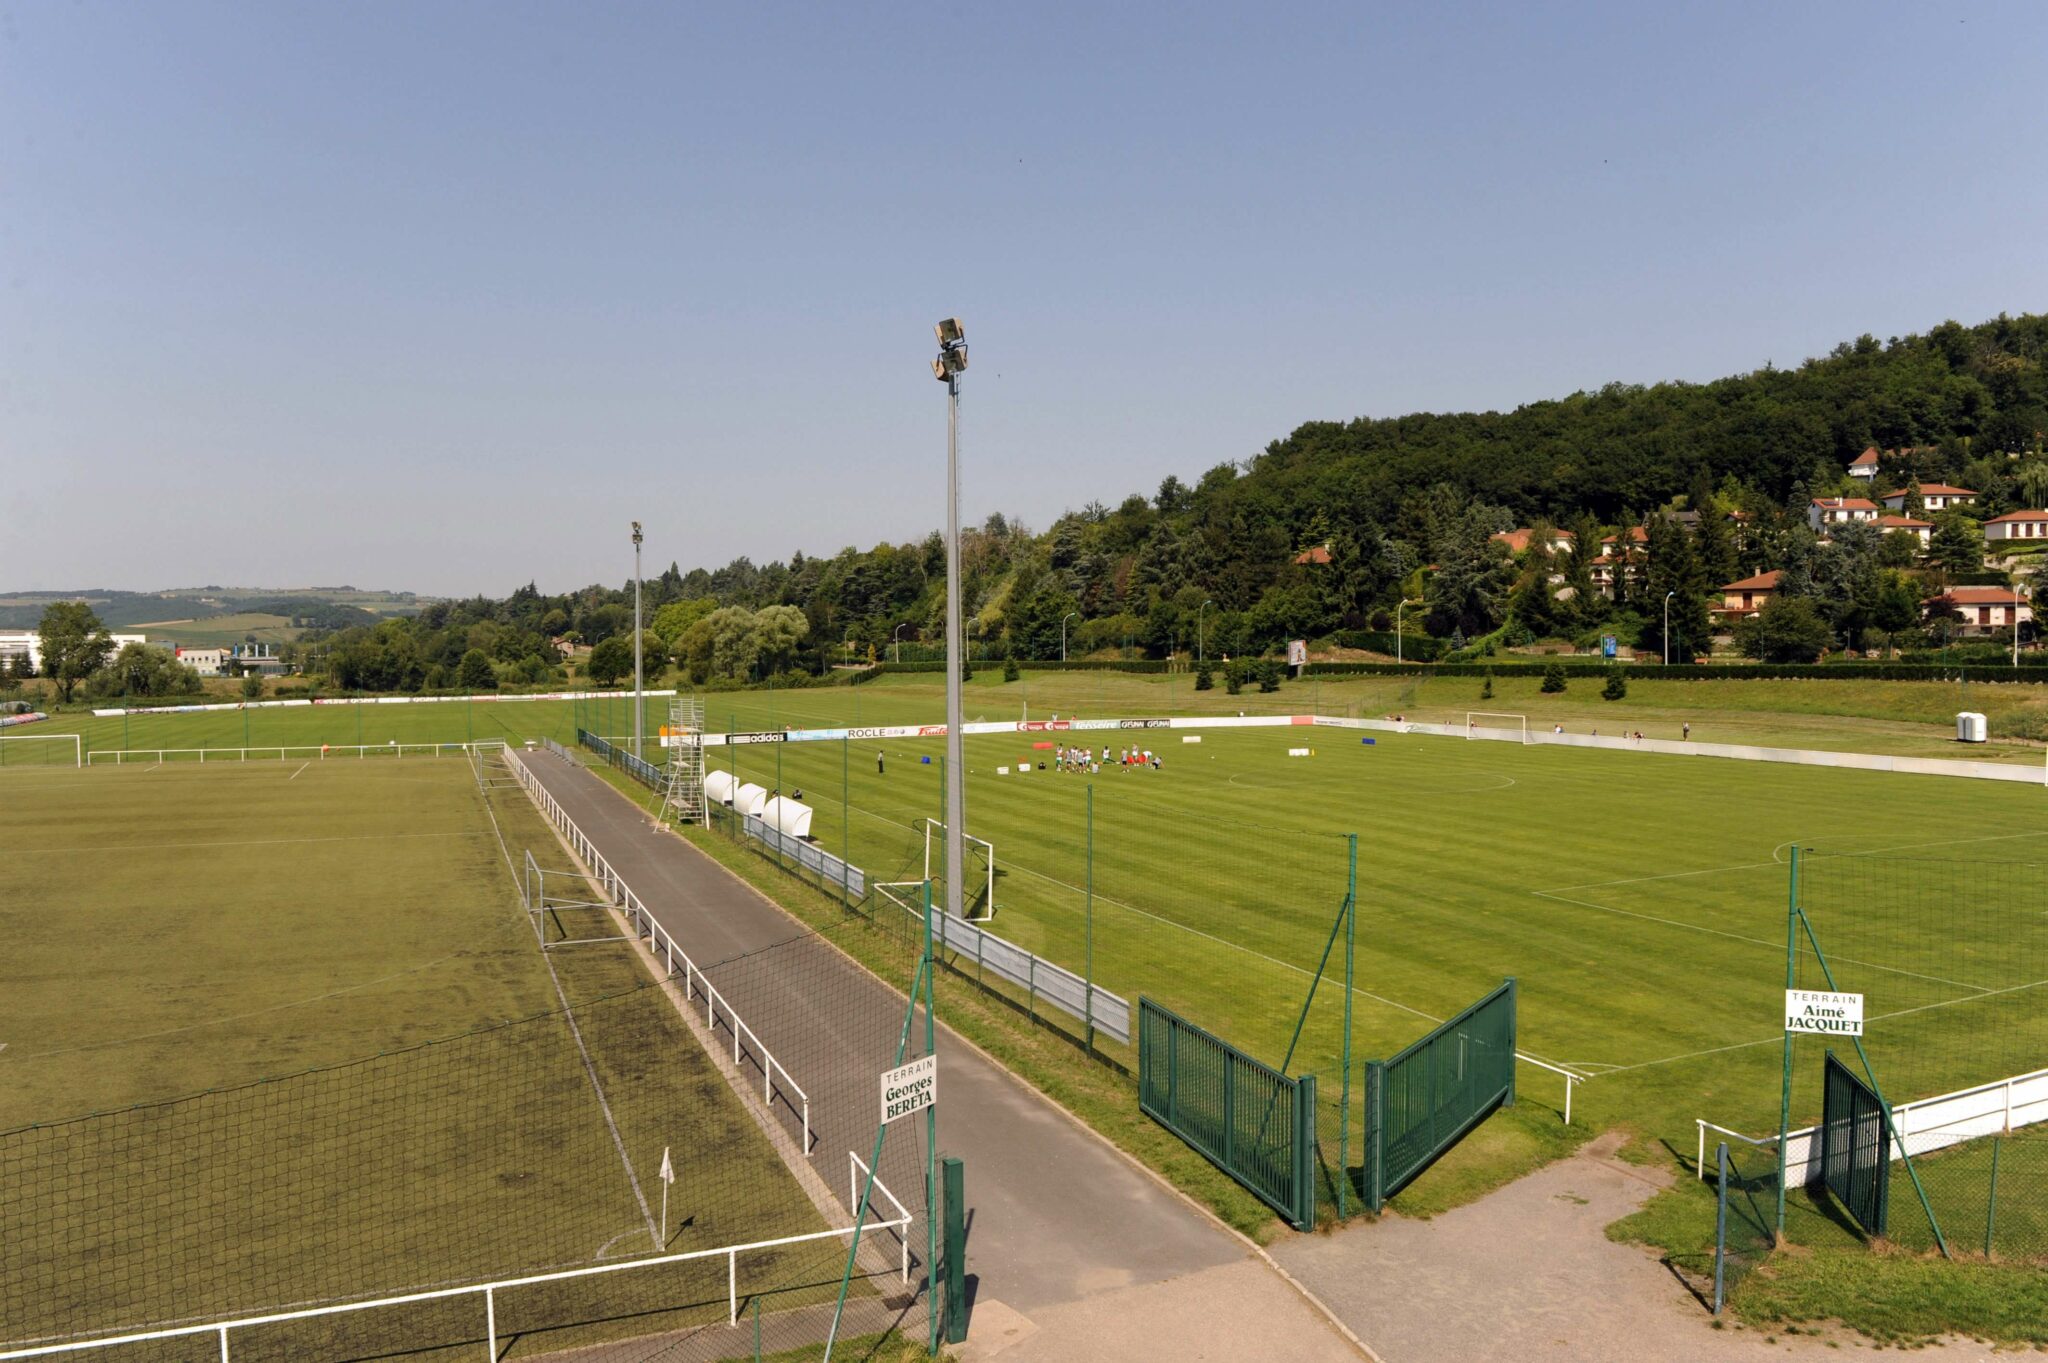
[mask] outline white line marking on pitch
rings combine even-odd
[[[310,759],[298,769],[293,772],[291,776],[287,778],[288,781],[295,780],[297,775],[301,774],[305,769],[311,765]]]

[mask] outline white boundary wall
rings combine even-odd
[[[1906,1154],[1917,1156],[1990,1135],[2000,1135],[2048,1119],[2048,1068],[1892,1107],[1893,1118]],[[1820,1162],[1815,1140],[1818,1127],[1808,1127],[1787,1134],[1785,1156],[1787,1187],[1802,1187],[1820,1180]],[[1703,1119],[1695,1119],[1699,1134],[1696,1164],[1703,1179],[1707,1129],[1727,1130]],[[1742,1137],[1747,1143],[1765,1145],[1770,1141]],[[1902,1152],[1893,1145],[1890,1158],[1899,1159]]]

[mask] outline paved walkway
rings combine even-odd
[[[1246,1307],[1264,1317],[1267,1339],[1288,1340],[1287,1358],[1355,1361],[1360,1355],[1326,1320],[1236,1237],[942,1026],[939,1037],[941,1150],[966,1160],[973,1356],[1036,1359],[1245,1357],[1196,1348],[1205,1335],[1221,1343]],[[545,752],[520,758],[693,960],[731,962],[710,971],[713,982],[809,1093],[816,1138],[812,1161],[830,1186],[844,1187],[849,1148],[868,1155],[878,1110],[877,1075],[893,1061],[904,999],[686,841],[650,828],[646,813],[583,767]],[[922,1122],[892,1126],[881,1175],[909,1202],[923,1175]],[[911,1239],[921,1261],[926,1229],[920,1217]]]
[[[1609,1135],[1475,1203],[1425,1221],[1394,1217],[1327,1235],[1297,1237],[1274,1247],[1274,1257],[1372,1345],[1386,1363],[1462,1363],[1477,1359],[1513,1359],[1521,1363],[1738,1363],[1851,1357],[1874,1350],[1854,1334],[1779,1336],[1774,1344],[1752,1329],[1713,1329],[1710,1315],[1661,1262],[1639,1246],[1609,1241],[1604,1227],[1641,1206],[1671,1175],[1614,1159],[1618,1138]],[[1915,1357],[1960,1361],[1992,1358],[1990,1346],[1952,1341],[1916,1351]]]

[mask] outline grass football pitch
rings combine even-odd
[[[0,774],[8,851],[0,860],[0,994],[8,999],[0,1073],[0,1341],[21,1345],[572,1267],[654,1251],[645,1208],[665,1146],[681,1172],[668,1252],[809,1233],[825,1225],[701,1044],[625,943],[553,952],[559,996],[505,860],[531,847],[542,865],[567,870],[571,861],[517,789],[485,795],[462,757],[435,760],[18,770]],[[497,1318],[517,1357],[616,1334],[726,1320],[726,1264],[722,1260],[501,1295]],[[481,1338],[482,1305],[473,1298],[238,1333],[237,1359],[435,1352]],[[742,1286],[806,1283],[838,1277],[836,1240],[743,1263]],[[187,1340],[121,1352],[120,1358],[183,1358],[216,1346]],[[567,996],[582,1043],[559,1011]]]

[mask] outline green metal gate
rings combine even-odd
[[[1493,1111],[1514,1101],[1516,1034],[1516,983],[1512,978],[1389,1060],[1366,1063],[1366,1190],[1368,1203],[1374,1212]]]
[[[1868,1235],[1881,1236],[1887,1232],[1891,1116],[1878,1094],[1829,1051],[1825,1055],[1823,1117],[1819,1132],[1821,1181]]]
[[[1300,1229],[1310,1229],[1315,1223],[1315,1076],[1291,1079],[1196,1025],[1141,996],[1139,1023],[1139,1086],[1141,1111],[1187,1142]]]

